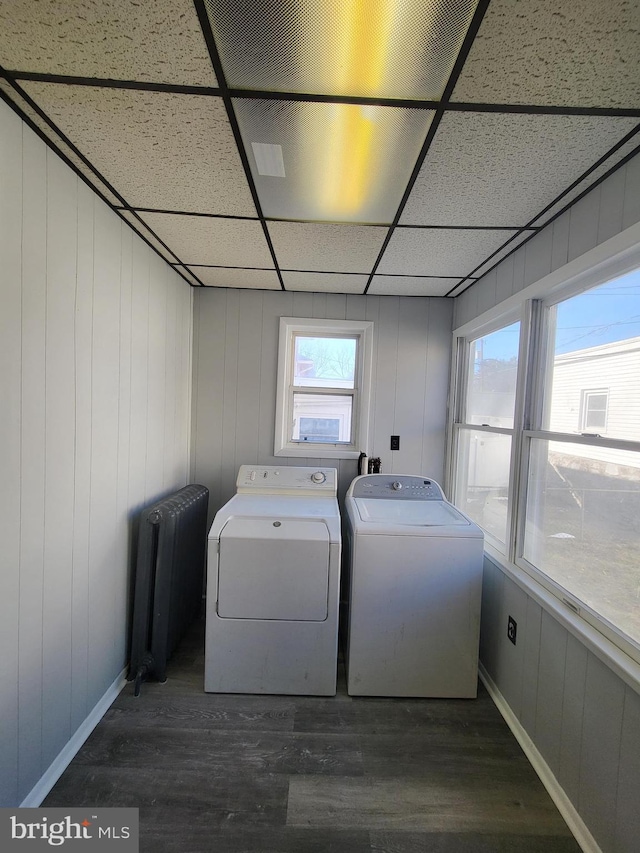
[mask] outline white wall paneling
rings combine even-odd
[[[450,351],[451,301],[440,298],[388,297],[218,289],[196,290],[195,303],[193,478],[212,488],[211,514],[233,495],[238,468],[243,463],[312,465],[324,463],[316,459],[285,459],[273,455],[279,317],[284,316],[370,320],[374,322],[374,356],[371,428],[368,454],[381,456],[383,472],[422,472],[441,480],[443,469],[446,408]],[[355,460],[337,461],[341,497],[358,470]],[[391,434],[401,435],[401,450],[393,453],[388,449]]]
[[[1,713],[0,746],[0,806],[14,806],[25,800],[56,763],[125,667],[131,573],[132,531],[138,508],[188,482],[190,413],[192,290],[137,237],[4,103],[0,103],[0,329],[2,401],[0,446],[3,487],[0,493],[0,525],[3,543],[0,572]]]

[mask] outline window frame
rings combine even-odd
[[[373,321],[280,317],[274,448],[274,455],[300,458],[357,459],[362,451],[366,450],[368,441],[370,416],[372,360],[373,356]],[[357,338],[354,385],[352,389],[324,387],[305,390],[307,386],[294,384],[294,356],[296,336]],[[353,397],[351,440],[348,444],[342,442],[306,442],[294,441],[289,438],[289,426],[292,420],[293,398],[296,393],[328,394]]]
[[[459,482],[458,462],[460,447],[460,438],[462,431],[471,430],[496,435],[505,435],[511,437],[511,448],[507,496],[508,500],[505,543],[504,543],[485,530],[485,540],[495,552],[503,556],[509,556],[509,547],[514,520],[514,508],[513,504],[516,493],[516,481],[515,474],[516,444],[522,409],[520,394],[521,359],[523,354],[523,322],[520,310],[515,309],[490,322],[476,327],[473,332],[461,335],[456,334],[454,339],[452,376],[456,377],[453,399],[453,417],[450,421],[447,479],[450,494],[454,503],[459,497],[456,493]],[[516,323],[520,322],[520,332],[518,354],[518,363],[514,409],[514,423],[512,428],[468,423],[465,418],[469,389],[471,346],[477,339],[501,330]]]
[[[466,361],[461,356],[464,352],[464,343],[521,319],[521,330],[514,427],[510,492],[511,524],[508,533],[508,547],[501,551],[485,536],[485,555],[505,571],[540,604],[549,609],[569,628],[583,638],[596,653],[605,655],[620,675],[634,685],[640,684],[640,644],[526,559],[524,553],[528,480],[532,441],[538,439],[640,452],[640,442],[589,434],[561,433],[543,429],[545,400],[543,392],[553,366],[552,340],[554,331],[546,308],[640,269],[640,223],[547,275],[482,314],[458,327],[453,334],[452,381],[447,449],[446,486],[451,493],[455,483],[457,446],[456,437],[463,405]]]

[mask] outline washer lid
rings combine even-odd
[[[452,505],[443,501],[399,501],[395,500],[354,498],[354,501],[361,521],[374,524],[391,522],[414,526],[447,526],[456,525],[469,526],[469,520],[464,516]]]

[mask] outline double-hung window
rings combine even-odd
[[[453,494],[456,504],[484,529],[488,540],[500,551],[504,553],[507,545],[511,513],[511,477],[520,331],[520,321],[490,331],[480,336],[459,340],[459,381],[458,416],[454,425],[455,469]]]
[[[372,347],[372,323],[363,321],[340,321],[290,318],[286,317],[280,320],[278,387],[274,454],[278,456],[329,458],[355,458],[367,445]]]
[[[523,447],[526,496],[518,546],[519,563],[524,569],[539,571],[570,607],[608,634],[608,624],[627,636],[640,648],[640,270],[628,275],[561,300],[557,298],[541,302],[540,347],[544,355],[532,381],[532,430],[525,430]]]
[[[555,281],[547,293],[537,284],[535,296],[503,316],[458,329],[451,435],[450,478],[453,500],[484,529],[489,553],[524,572],[592,627],[640,662],[640,271],[625,258],[610,261],[613,273],[594,281],[595,273],[589,270],[566,284]],[[629,270],[620,275],[617,263]]]

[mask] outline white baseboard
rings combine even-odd
[[[525,754],[569,828],[584,853],[603,853],[569,798],[557,780],[550,768],[502,695],[482,664],[479,663],[479,675],[488,692]]]
[[[121,691],[126,682],[126,667],[117,677],[45,772],[40,779],[21,803],[19,807],[39,807],[58,780]]]

